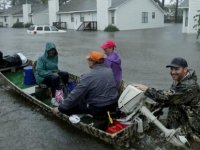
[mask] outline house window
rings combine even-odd
[[[142,12],[142,23],[148,23],[148,12]]]
[[[74,22],[74,14],[71,14],[71,22]]]
[[[155,12],[152,12],[152,19],[155,19]]]
[[[80,15],[80,22],[84,22],[84,14],[82,12]]]
[[[115,15],[113,10],[111,13],[111,24],[115,24]]]
[[[7,17],[4,17],[4,21],[7,22]]]
[[[186,17],[185,20],[185,27],[189,26],[188,25],[188,17]]]
[[[17,24],[19,22],[19,18],[17,18]]]

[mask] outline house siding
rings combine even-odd
[[[13,16],[13,24],[17,22],[17,21],[22,22],[23,22],[23,17],[22,16],[18,16],[17,18],[17,16]]]
[[[10,15],[9,16],[7,19],[7,21],[8,27],[12,27],[15,22],[13,21],[13,17],[14,16]]]
[[[48,12],[44,11],[41,12],[33,14],[32,21],[33,24],[40,25],[48,25],[49,23],[49,16]],[[30,21],[31,23],[31,20]]]
[[[7,19],[6,23],[4,17],[5,16],[0,16],[0,22],[2,22],[4,27],[6,26],[7,23],[8,25],[8,17],[6,17]]]
[[[121,30],[141,29],[150,28],[154,28],[163,27],[164,25],[164,14],[158,7],[153,4],[151,0],[147,0],[143,1],[139,0],[129,0],[122,5],[124,6],[119,7],[116,12],[116,26]],[[148,23],[142,23],[142,12],[148,12]],[[155,12],[155,19],[152,19],[152,12]]]
[[[108,8],[109,8],[111,4],[111,0],[97,0],[97,26],[98,30],[104,30],[106,26],[107,27],[109,23],[109,21]]]
[[[23,4],[23,22],[26,23],[30,22],[29,14],[31,13],[31,4]]]
[[[52,22],[57,22],[58,20],[57,21],[58,18],[56,13],[59,11],[59,4],[58,0],[48,0],[48,4],[49,16],[49,24],[51,25],[54,23]]]
[[[190,33],[196,33],[197,31],[192,27],[196,24],[193,17],[197,14],[197,10],[200,10],[200,0],[189,0],[189,6],[188,21],[188,27],[187,32]]]
[[[62,22],[67,22],[67,28],[70,29],[76,29],[74,30],[78,29],[78,28],[82,23],[80,20],[80,18],[81,14],[84,18],[84,21],[97,21],[96,12],[84,12],[80,13],[72,13],[74,16],[74,22],[71,22],[71,15],[70,13],[64,14],[60,14],[61,23]]]
[[[5,16],[0,16],[0,22],[3,22],[3,26],[6,27],[12,27],[14,23],[18,22],[16,21],[23,22],[23,17],[21,16],[17,16],[7,15]],[[4,17],[6,17],[6,23],[4,18]]]
[[[186,27],[186,23],[187,25],[188,23],[188,19],[185,18],[188,18],[188,9],[184,9],[183,12],[183,18],[182,31],[183,33],[187,33],[188,31],[188,25]]]

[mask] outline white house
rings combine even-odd
[[[196,11],[200,10],[200,0],[185,0],[180,4],[179,8],[183,9],[183,19],[182,32],[185,33],[195,33],[197,32],[196,29],[193,28],[193,27],[196,23],[193,17],[196,15],[197,15],[198,12]]]
[[[0,21],[3,25],[5,27],[12,27],[14,23],[19,22],[23,22],[23,15],[22,6],[16,6],[12,7],[11,9],[11,7],[3,11],[0,15]]]
[[[24,18],[23,22],[26,23],[31,23],[40,25],[41,24],[47,24],[45,25],[49,24],[49,18],[48,5],[41,5],[43,4],[38,5],[24,4],[23,7],[23,20]]]
[[[14,6],[7,9],[0,13],[0,23],[3,24],[4,27],[12,27],[14,23],[19,22],[23,22],[24,24],[28,23],[39,24],[49,24],[49,18],[48,9],[48,5],[32,5],[31,7],[31,4],[25,4],[21,6]]]
[[[85,22],[97,22],[98,30],[103,30],[110,24],[117,26],[121,30],[127,30],[138,29],[151,28],[164,27],[164,12],[158,4],[153,0],[72,0],[63,5],[59,7],[58,0],[49,0],[49,24],[52,24],[54,22],[67,22],[68,29],[77,29]]]

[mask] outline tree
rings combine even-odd
[[[0,0],[0,9],[4,9],[3,10],[7,8],[9,5],[10,0]]]
[[[162,8],[166,7],[165,6],[165,0],[162,0]]]
[[[183,2],[183,0],[170,0],[171,3],[174,3],[175,7],[175,23],[179,22],[178,21],[178,7],[181,2]]]
[[[159,6],[163,8],[162,5],[163,4],[159,1],[161,0],[154,0]]]
[[[25,4],[26,2],[30,4],[44,4],[48,2],[48,0],[10,0],[11,2],[11,4],[12,6]]]
[[[200,34],[200,10],[199,10],[197,15],[194,16],[194,19],[196,23],[193,28],[197,29],[197,40],[199,38]]]

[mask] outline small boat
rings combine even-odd
[[[104,130],[99,126],[103,123],[102,122],[86,115],[82,117],[79,118],[81,118],[80,122],[76,123],[72,123],[69,119],[70,116],[63,114],[60,113],[56,115],[57,117],[63,120],[86,133],[115,146],[115,148],[123,147],[135,139],[134,137],[137,137],[137,134],[138,124],[133,122],[128,124],[126,124],[126,127],[119,131],[115,133],[109,133]],[[28,85],[24,84],[24,71],[23,67],[32,64],[30,60],[29,61],[25,66],[13,67],[8,68],[0,69],[0,76],[5,79],[12,89],[18,93],[22,96],[27,100],[32,102],[38,106],[43,110],[49,113],[52,113],[51,108],[53,107],[51,103],[51,97],[45,96],[44,91],[43,90],[41,95],[41,93],[40,86],[41,85],[34,84]],[[80,80],[78,76],[71,74],[69,74],[69,79],[78,83]],[[125,88],[125,85],[124,81],[120,89],[121,94],[122,92]]]

